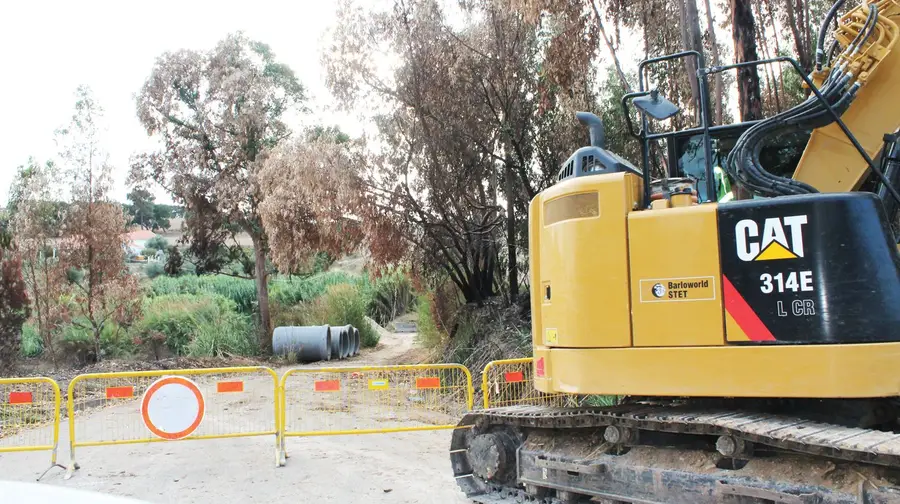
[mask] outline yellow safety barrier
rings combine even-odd
[[[464,366],[455,364],[361,367],[299,368],[287,371],[281,378],[282,408],[282,443],[286,437],[382,433],[447,429],[455,428],[460,418],[473,407],[474,395],[471,374]]]
[[[0,452],[35,451],[51,451],[51,467],[57,464],[57,449],[59,436],[61,393],[58,385],[53,379],[41,377],[28,378],[0,378]]]
[[[517,405],[528,405],[558,407],[573,407],[579,405],[580,399],[578,395],[561,393],[551,394],[544,393],[535,389],[533,383],[533,358],[512,359],[491,361],[485,366],[482,375],[483,408]]]
[[[85,374],[75,377],[69,384],[67,405],[69,418],[70,462],[65,479],[69,479],[77,468],[75,447],[144,443],[186,439],[212,439],[271,435],[275,437],[276,466],[279,462],[281,442],[279,381],[277,374],[267,366],[171,370]],[[271,400],[272,409],[258,409],[247,400],[262,398]],[[87,414],[102,408],[98,415]]]

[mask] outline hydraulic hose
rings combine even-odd
[[[846,0],[837,0],[832,6],[826,15],[820,28],[817,40],[816,59],[816,70],[821,72],[825,53],[822,48],[824,47],[826,32],[832,19],[834,19],[839,9],[842,7]]]

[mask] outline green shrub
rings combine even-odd
[[[432,293],[418,296],[417,301],[417,340],[422,347],[430,349],[441,349],[447,340],[447,335],[439,329],[435,321]]]
[[[144,272],[148,278],[153,279],[162,275],[165,274],[164,267],[161,263],[156,262],[152,263],[148,263],[144,269]]]
[[[368,292],[369,301],[367,309],[369,316],[382,325],[386,325],[400,315],[407,313],[415,301],[411,282],[404,269],[394,269],[377,278],[372,285]]]
[[[249,317],[237,312],[237,305],[231,300],[222,296],[208,293],[198,294],[169,294],[146,299],[144,303],[144,317],[137,330],[143,341],[157,333],[165,335],[165,343],[169,350],[178,355],[203,356],[211,356],[220,355],[225,352],[237,355],[251,355],[256,353],[255,336]]]
[[[157,250],[166,250],[169,246],[168,240],[161,236],[154,236],[154,237],[146,241],[145,246]]]
[[[327,324],[335,326],[352,325],[360,331],[361,347],[375,347],[379,340],[379,335],[369,323],[366,317],[366,300],[359,287],[351,284],[339,284],[329,287],[324,296],[306,305],[306,324]]]
[[[30,324],[25,324],[22,328],[22,332],[20,344],[20,351],[23,356],[29,358],[39,356],[43,351],[43,344],[40,336],[36,328]]]
[[[176,277],[156,277],[151,284],[149,296],[158,296],[176,294],[198,294],[209,293],[223,296],[234,301],[239,312],[245,314],[253,314],[256,309],[256,288],[254,280],[219,275],[185,276]],[[338,284],[352,284],[364,290],[369,286],[365,277],[356,276],[341,272],[328,272],[301,279],[294,277],[276,277],[269,281],[269,301],[276,301],[286,306],[294,306],[301,302],[312,300],[323,295],[330,286]]]
[[[141,251],[141,255],[145,257],[145,258],[149,258],[155,256],[155,255],[159,249],[154,248],[150,247],[146,247]]]
[[[248,317],[231,312],[225,314],[216,321],[205,321],[198,324],[193,339],[186,349],[186,355],[193,357],[219,357],[231,355],[253,355],[257,353],[257,345],[253,337],[254,333],[253,327]]]
[[[69,325],[64,328],[62,338],[62,351],[77,363],[83,365],[98,361],[92,329],[87,319],[77,318]],[[133,356],[136,350],[136,346],[127,331],[116,324],[108,321],[103,327],[100,336],[100,344],[101,358],[127,358]]]

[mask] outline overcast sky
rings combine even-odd
[[[207,50],[232,31],[243,30],[249,37],[268,43],[279,59],[292,67],[311,95],[309,106],[315,110],[309,120],[337,124],[353,136],[361,132],[355,120],[331,111],[329,94],[325,88],[320,56],[325,47],[324,34],[334,23],[336,2],[331,0],[302,0],[291,2],[264,0],[155,0],[148,2],[85,0],[8,0],[0,7],[0,96],[3,100],[0,122],[0,204],[5,204],[16,167],[25,163],[30,155],[42,162],[57,155],[52,133],[69,119],[74,105],[74,91],[79,84],[89,85],[106,112],[107,132],[105,146],[115,169],[116,187],[113,196],[124,203],[127,190],[125,183],[129,155],[148,146],[147,137],[135,115],[134,97],[148,76],[156,57],[166,51],[184,48]]]

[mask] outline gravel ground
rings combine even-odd
[[[135,498],[154,503],[278,503],[291,498],[310,503],[408,503],[461,504],[467,502],[458,491],[454,482],[447,452],[451,431],[426,431],[422,432],[330,437],[288,438],[287,447],[290,457],[284,467],[275,468],[274,440],[271,436],[78,448],[77,459],[81,467],[70,480],[63,480],[63,469],[53,468],[41,479],[42,483]],[[50,465],[48,452],[0,454],[0,480],[33,481]],[[384,332],[379,347],[345,364],[376,364],[390,362],[413,349],[413,334],[393,334]],[[92,412],[85,425],[100,427],[124,421],[123,415],[136,415],[136,401]],[[241,415],[252,415],[270,411],[266,399],[251,399],[242,402]],[[61,426],[60,463],[68,464],[68,425],[65,420]],[[203,424],[216,421],[216,417],[208,415]]]

